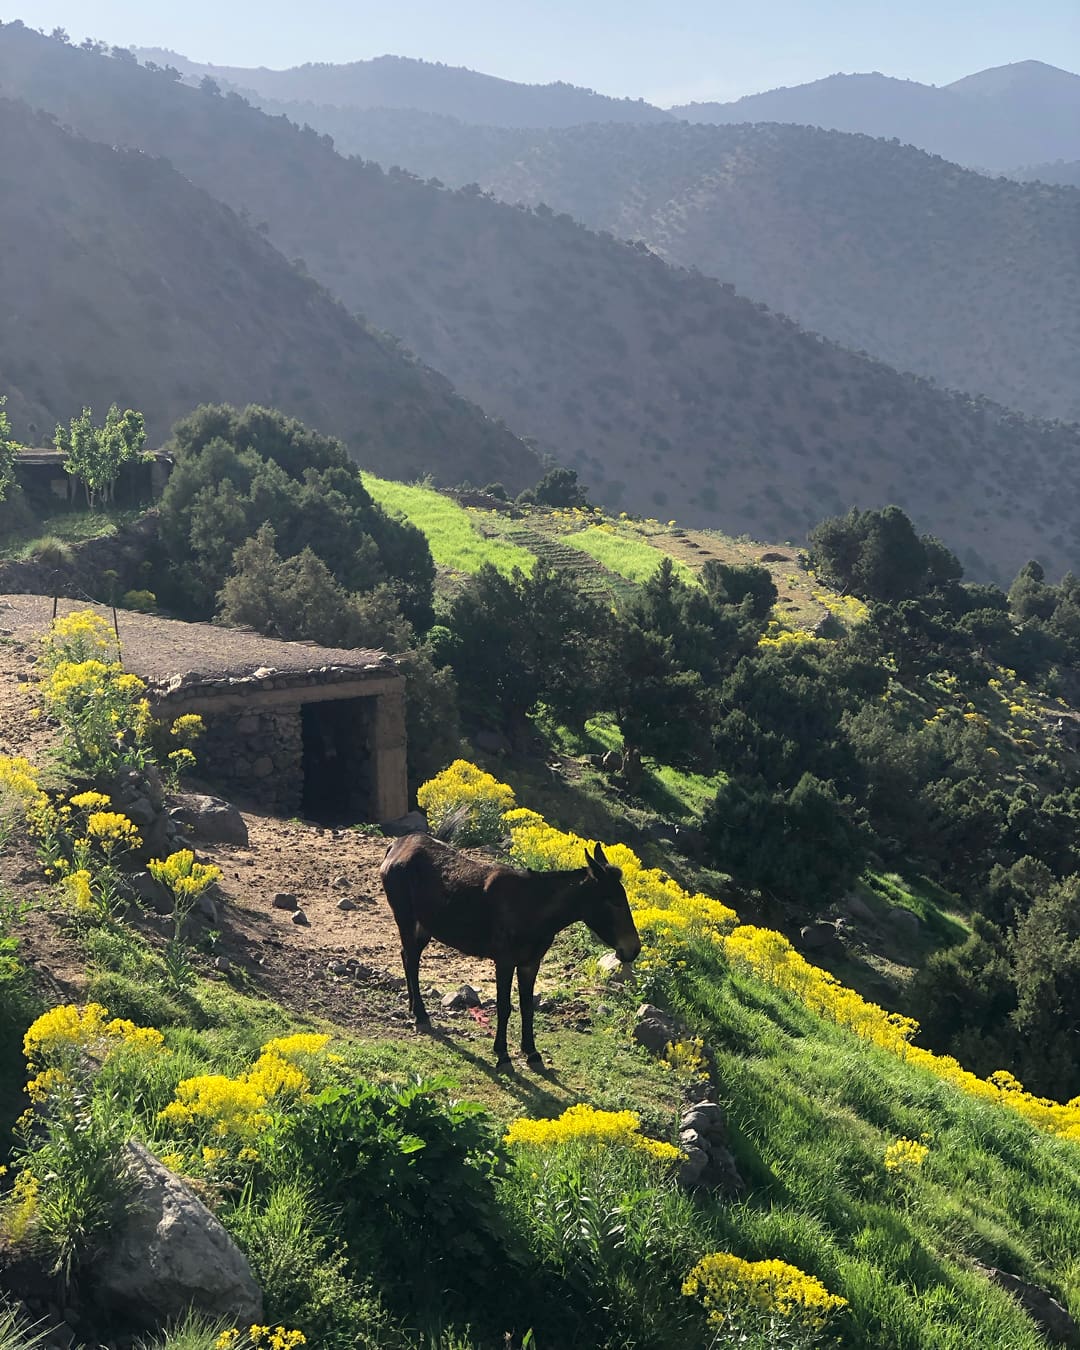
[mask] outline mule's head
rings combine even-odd
[[[599,939],[614,950],[621,961],[632,962],[640,953],[641,943],[621,879],[621,870],[609,863],[599,842],[591,856],[587,847],[585,853],[589,876],[583,889],[584,905],[583,920]]]

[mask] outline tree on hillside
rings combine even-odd
[[[532,491],[531,499],[538,504],[557,508],[588,507],[587,494],[578,481],[578,476],[575,470],[560,466],[549,470],[540,480]],[[528,500],[527,495],[522,493],[522,499]]]
[[[171,566],[170,602],[193,617],[210,617],[237,550],[267,522],[273,529],[277,553],[287,559],[308,549],[325,564],[335,582],[348,593],[369,593],[385,581],[393,587],[406,618],[421,632],[431,626],[434,565],[424,534],[407,522],[391,518],[375,503],[342,445],[275,411],[256,407],[241,410],[207,405],[175,425],[168,447],[177,462],[160,504],[161,540]]]
[[[960,579],[963,570],[955,556],[931,535],[918,536],[906,514],[899,507],[889,506],[880,511],[852,509],[847,516],[828,518],[815,527],[809,534],[811,563],[820,576],[841,591],[854,593],[864,599],[894,603],[923,595],[929,590],[942,588]]]
[[[447,610],[447,631],[440,650],[453,667],[467,707],[478,721],[493,714],[518,745],[524,745],[528,734],[527,716],[543,701],[558,717],[578,725],[601,705],[600,687],[602,646],[610,617],[604,607],[583,593],[565,575],[540,562],[530,577],[516,568],[508,578],[488,563],[466,582]]]
[[[17,446],[10,433],[10,424],[5,410],[6,396],[0,396],[0,501],[5,500],[7,492],[14,482],[14,470]]]
[[[56,448],[65,452],[64,470],[83,483],[88,505],[106,504],[112,500],[116,481],[125,465],[141,460],[146,437],[144,419],[141,413],[128,409],[121,414],[117,405],[112,404],[102,426],[94,426],[92,409],[84,408],[79,416],[71,419],[69,429],[58,423],[55,435]]]

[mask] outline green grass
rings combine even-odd
[[[500,537],[487,538],[477,532],[470,513],[448,497],[431,488],[388,481],[364,472],[363,481],[373,498],[388,512],[402,516],[424,533],[436,564],[463,573],[474,573],[485,563],[490,563],[507,575],[516,567],[530,575],[536,562],[534,554]]]
[[[0,560],[31,561],[42,545],[52,541],[73,545],[114,535],[119,529],[137,519],[141,512],[132,510],[116,511],[95,511],[66,510],[39,519],[31,529],[14,530],[0,548]]]
[[[1080,1185],[1076,1176],[1077,1146],[1039,1133],[1006,1110],[976,1100],[813,1016],[790,1000],[700,954],[673,981],[672,994],[712,1047],[734,1136],[733,1149],[751,1192],[745,1204],[724,1209],[719,1216],[732,1250],[749,1259],[780,1256],[821,1277],[830,1288],[849,1299],[844,1345],[888,1345],[896,1350],[1012,1350],[1043,1345],[1030,1320],[973,1268],[976,1260],[1048,1286],[1076,1307],[1080,1296]],[[931,1153],[922,1171],[902,1180],[884,1172],[884,1147],[901,1136],[917,1139],[926,1134]]]
[[[652,577],[662,560],[670,555],[643,541],[601,526],[590,526],[582,531],[561,536],[563,542],[588,554],[612,571],[633,582],[640,584]],[[696,573],[684,563],[674,560],[675,573],[688,583],[696,584]]]

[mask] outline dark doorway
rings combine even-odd
[[[344,825],[368,820],[370,808],[370,762],[369,731],[372,700],[360,698],[302,704],[301,709],[303,752],[303,812],[306,819],[325,825]]]

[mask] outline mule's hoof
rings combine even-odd
[[[430,1017],[426,1016],[415,1018],[415,1028],[418,1033],[429,1033],[432,1029],[432,1025]]]
[[[514,1074],[514,1067],[512,1061],[508,1058],[501,1058],[497,1061],[496,1068],[496,1072],[500,1074]]]
[[[526,1062],[529,1068],[541,1073],[546,1067],[545,1062],[542,1056],[539,1052],[535,1051],[526,1056]]]

